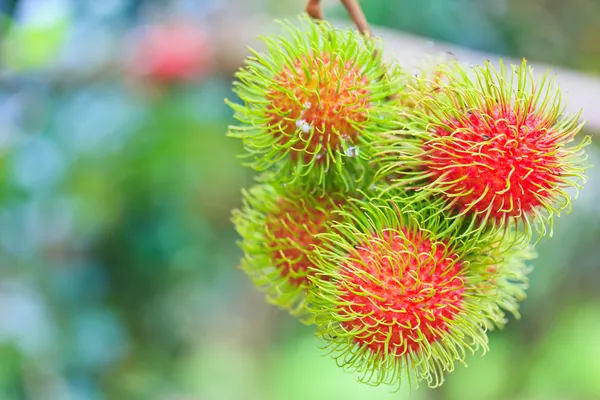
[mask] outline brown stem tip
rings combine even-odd
[[[360,5],[357,0],[340,0],[346,9],[351,18],[355,24],[359,32],[367,37],[371,37],[371,30],[363,11]]]
[[[359,0],[340,0],[360,33],[367,37],[371,37],[371,30],[363,11],[358,1]],[[320,0],[308,0],[306,7],[306,12],[312,19],[323,20],[324,18],[322,11]]]
[[[320,4],[320,0],[308,0],[306,7],[306,11],[307,13],[311,18],[320,20],[324,19],[321,8]]]

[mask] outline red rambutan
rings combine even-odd
[[[447,254],[445,246],[439,245],[435,249],[429,239],[424,239],[419,232],[408,232],[404,230],[399,232],[385,231],[357,247],[358,257],[340,269],[339,298],[344,304],[339,311],[341,316],[363,315],[361,319],[351,319],[340,324],[345,331],[359,331],[355,339],[359,346],[365,346],[375,353],[387,351],[397,356],[416,351],[423,347],[423,342],[432,343],[447,333],[455,315],[461,311],[464,291],[460,265],[455,254]],[[356,287],[370,296],[357,296]],[[404,315],[402,319],[398,314],[399,309]],[[381,330],[381,325],[389,328]]]
[[[533,80],[532,71],[524,64],[513,67],[511,73],[502,65],[499,73],[488,64],[484,67],[474,67],[470,76],[456,63],[441,66],[443,79],[436,81],[436,90],[416,97],[416,106],[407,114],[403,129],[388,136],[380,148],[380,162],[383,166],[378,175],[393,176],[393,187],[410,188],[424,195],[437,194],[445,198],[448,206],[456,215],[476,215],[477,219],[498,227],[506,227],[508,221],[523,223],[528,231],[532,221],[536,221],[540,233],[545,233],[547,223],[551,223],[553,217],[570,206],[571,195],[567,188],[580,189],[584,182],[585,156],[582,148],[589,142],[588,137],[576,146],[570,146],[582,126],[577,122],[578,116],[561,117],[560,94],[546,77],[539,84]]]
[[[322,242],[313,253],[317,272],[311,278],[309,308],[314,314],[319,334],[323,337],[340,365],[361,374],[361,381],[371,384],[399,384],[403,374],[411,384],[425,379],[431,387],[443,383],[445,373],[453,371],[455,362],[465,363],[466,353],[488,348],[486,330],[506,323],[504,310],[517,315],[517,303],[524,298],[524,261],[531,258],[529,247],[520,242],[499,242],[507,236],[474,236],[467,240],[446,234],[453,224],[430,204],[396,197],[391,199],[352,200],[338,213],[341,217],[333,223],[335,230],[320,235]]]

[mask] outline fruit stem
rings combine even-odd
[[[311,18],[320,20],[324,19],[321,8],[320,4],[320,0],[308,0],[306,7],[306,11],[307,13]]]
[[[357,0],[340,0],[346,9],[351,18],[355,24],[360,33],[368,37],[371,37],[371,30],[363,11],[360,5]]]
[[[367,37],[371,37],[371,30],[361,7],[357,0],[340,0],[343,5],[346,9],[352,20],[360,33]],[[306,11],[309,16],[314,19],[322,20],[324,19],[321,7],[321,0],[307,0]]]

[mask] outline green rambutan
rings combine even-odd
[[[269,302],[302,318],[307,322],[305,308],[306,298],[305,294],[310,284],[309,276],[313,272],[312,249],[320,243],[318,234],[328,231],[333,217],[332,210],[343,202],[331,196],[323,197],[304,195],[297,190],[274,186],[266,183],[261,183],[243,192],[244,203],[242,208],[233,212],[233,222],[242,239],[239,245],[244,252],[241,268],[266,295]]]
[[[473,272],[481,274],[484,278],[478,285],[478,290],[484,295],[492,299],[491,308],[492,317],[486,321],[488,329],[503,328],[508,321],[507,313],[518,319],[520,318],[519,305],[526,297],[526,291],[529,286],[529,280],[527,276],[531,271],[531,266],[527,264],[538,257],[532,243],[524,242],[522,236],[513,230],[506,235],[502,234],[497,237],[497,241],[491,241],[492,244],[484,248],[483,256]]]
[[[319,188],[356,189],[368,167],[364,162],[371,157],[371,147],[378,134],[393,126],[396,108],[387,98],[401,90],[401,73],[398,68],[385,62],[376,41],[349,29],[337,29],[325,22],[302,18],[299,28],[288,22],[282,24],[290,35],[284,36],[270,36],[263,39],[267,48],[264,54],[253,51],[253,56],[247,59],[245,68],[237,73],[234,90],[244,104],[229,103],[241,125],[230,127],[230,136],[241,138],[246,149],[247,165],[259,171],[275,171],[281,183],[301,184],[308,190]]]
[[[445,373],[453,371],[455,363],[465,364],[466,354],[487,350],[487,330],[505,325],[505,310],[518,316],[518,302],[523,299],[526,282],[525,262],[533,257],[531,246],[520,241],[509,242],[506,234],[493,239],[490,235],[458,240],[458,235],[447,234],[452,225],[433,205],[404,196],[385,199],[351,200],[338,212],[339,218],[333,224],[334,229],[320,235],[321,244],[315,246],[315,273],[310,278],[313,283],[309,293],[309,310],[314,313],[318,334],[323,338],[340,366],[360,374],[360,381],[370,384],[399,384],[405,375],[411,385],[424,380],[432,387],[442,385]]]
[[[383,190],[412,190],[423,196],[439,196],[446,199],[446,210],[456,216],[473,216],[484,226],[506,228],[512,222],[522,225],[530,235],[533,224],[541,235],[546,234],[554,216],[569,210],[572,196],[568,189],[580,189],[585,182],[586,156],[582,148],[590,142],[588,137],[576,144],[572,143],[583,125],[578,122],[578,115],[564,116],[560,92],[546,74],[540,81],[534,80],[533,72],[524,62],[508,70],[502,63],[498,71],[488,63],[482,67],[477,66],[468,71],[456,63],[440,64],[437,80],[416,81],[414,88],[433,87],[410,97],[415,105],[403,113],[402,129],[386,134],[377,151],[380,168],[377,178],[393,183]]]

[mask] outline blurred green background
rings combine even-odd
[[[209,22],[218,23],[218,17],[241,11],[247,18],[290,16],[304,9],[304,0],[191,0],[187,1],[97,0],[0,0],[0,400],[32,399],[37,400],[227,400],[536,399],[543,400],[600,399],[600,175],[593,169],[572,213],[556,221],[554,239],[541,241],[522,320],[512,321],[504,331],[491,333],[491,353],[469,358],[469,368],[458,367],[441,389],[390,394],[389,388],[361,386],[321,351],[312,331],[267,304],[237,267],[240,254],[228,215],[240,202],[240,187],[250,185],[252,174],[238,164],[239,143],[224,134],[233,117],[222,99],[231,95],[231,71],[223,70],[210,48]],[[479,49],[560,65],[598,75],[600,71],[600,0],[370,0],[362,2],[371,23]],[[326,15],[345,18],[344,10],[332,0]],[[596,143],[588,148],[592,164],[598,164],[600,153]],[[187,29],[147,29],[184,24]],[[225,45],[245,45],[224,40]]]

